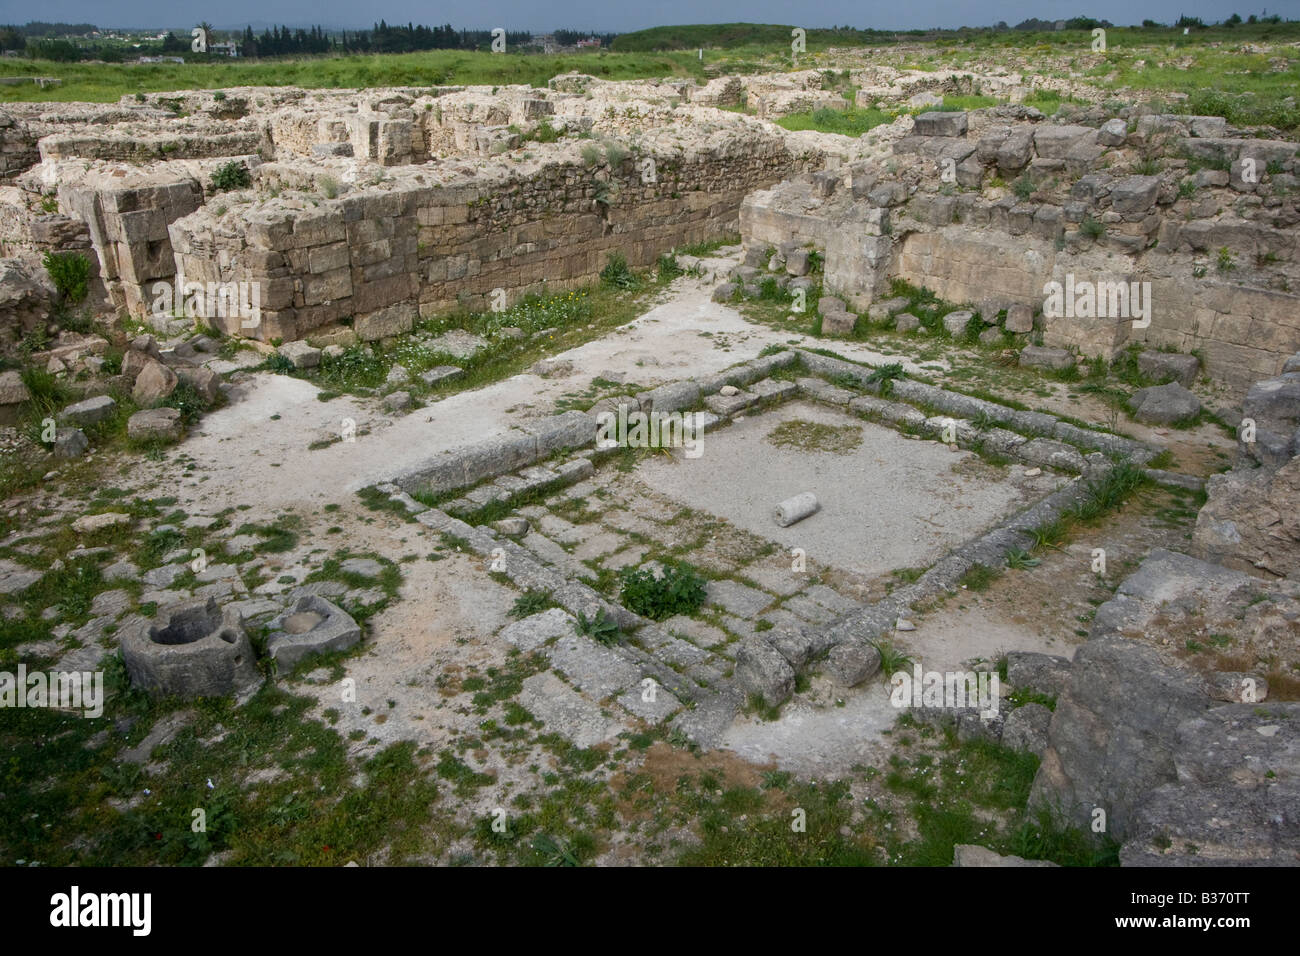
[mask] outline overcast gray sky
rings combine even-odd
[[[31,20],[96,23],[101,26],[185,26],[206,18],[219,28],[272,23],[342,27],[367,26],[381,18],[393,23],[450,23],[457,27],[484,28],[500,25],[514,29],[545,30],[557,28],[627,31],[658,25],[719,22],[791,23],[811,27],[838,25],[895,29],[992,25],[1001,19],[1013,24],[1030,17],[1053,19],[1085,15],[1133,25],[1146,18],[1168,23],[1184,13],[1217,22],[1235,12],[1245,16],[1267,10],[1291,19],[1300,16],[1300,0],[1273,0],[1265,5],[1256,0],[943,0],[813,0],[797,3],[774,0],[649,0],[615,3],[606,0],[477,0],[473,3],[443,4],[419,0],[220,0],[0,0],[0,23],[23,23]]]

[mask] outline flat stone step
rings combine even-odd
[[[559,734],[575,746],[585,749],[615,738],[627,727],[610,717],[597,705],[584,697],[552,673],[547,672],[534,675],[524,680],[518,699],[519,704],[543,722],[547,731]]]
[[[540,650],[551,662],[552,666],[563,673],[577,689],[599,701],[638,686],[642,676],[640,667],[617,649],[604,646],[583,635],[572,634],[561,637],[552,644],[543,646]]]
[[[683,711],[670,721],[670,726],[681,731],[688,739],[702,748],[711,749],[719,745],[725,732],[732,724],[744,703],[741,691],[732,685],[727,685],[699,699],[693,709]]]

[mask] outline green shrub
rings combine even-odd
[[[1100,221],[1088,215],[1081,223],[1079,227],[1079,231],[1090,238],[1097,239],[1104,235],[1106,231],[1106,226]]]
[[[616,252],[609,255],[606,265],[600,274],[601,284],[621,289],[634,289],[640,284],[638,278],[628,265],[625,256],[620,252]]]
[[[212,189],[216,192],[247,188],[251,185],[251,176],[248,169],[242,162],[232,161],[221,166],[214,172],[212,180]]]
[[[203,399],[192,384],[183,380],[178,382],[175,388],[163,403],[164,406],[174,408],[179,411],[182,424],[188,426],[194,424],[200,417],[205,406]]]
[[[611,168],[617,168],[630,155],[630,151],[622,144],[616,141],[610,141],[605,144],[605,158]]]
[[[670,280],[681,276],[684,272],[674,255],[670,254],[664,254],[659,257],[657,265],[657,274],[660,280]]]
[[[690,563],[682,561],[664,561],[660,576],[648,569],[626,568],[620,572],[622,603],[632,612],[657,621],[679,614],[693,614],[703,603],[706,591],[706,581]]]
[[[268,370],[277,374],[291,374],[296,368],[292,360],[278,353],[275,353],[268,357],[266,364]]]
[[[67,252],[65,253],[46,253],[43,258],[43,264],[57,290],[62,301],[75,303],[83,300],[88,296],[91,261],[79,253]]]
[[[867,384],[880,382],[880,396],[887,397],[892,393],[892,382],[897,379],[903,379],[907,377],[905,369],[901,363],[890,363],[873,369],[866,379]]]
[[[595,145],[587,142],[581,149],[581,155],[584,165],[590,167],[595,165],[601,160],[601,150]]]
[[[509,613],[510,617],[521,618],[530,616],[555,606],[548,594],[542,591],[530,589],[516,599]]]
[[[914,663],[912,658],[901,650],[894,647],[890,641],[880,641],[871,643],[879,653],[881,661],[880,672],[888,678],[901,671],[908,671],[912,669]]]
[[[1013,183],[1012,190],[1017,197],[1022,200],[1027,200],[1036,190],[1036,183],[1026,174],[1021,176]]]
[[[537,127],[524,137],[525,141],[535,141],[541,143],[549,143],[557,141],[560,137],[560,132],[553,127],[547,119],[543,119],[539,123]]]
[[[575,629],[578,634],[589,637],[599,643],[609,645],[616,643],[620,634],[620,628],[616,621],[606,616],[604,609],[600,608],[590,620],[583,612],[579,612],[575,624]]]

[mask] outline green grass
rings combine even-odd
[[[698,780],[678,784],[698,818],[701,842],[683,853],[678,862],[685,866],[868,866],[880,863],[880,856],[872,851],[872,838],[851,825],[852,802],[847,781],[819,785],[799,782],[784,789],[733,787],[720,791],[699,787]],[[795,828],[802,819],[802,831]]]
[[[792,131],[814,130],[819,132],[834,133],[856,137],[878,126],[892,122],[894,117],[885,111],[872,108],[849,107],[843,110],[823,108],[810,112],[789,114],[776,121],[783,128]]]
[[[35,75],[59,78],[63,84],[42,89],[33,84],[0,87],[0,101],[115,102],[124,95],[161,91],[202,90],[247,86],[363,89],[394,86],[429,87],[440,85],[526,85],[543,88],[554,75],[575,71],[613,80],[671,76],[702,76],[703,67],[692,54],[605,53],[560,55],[455,51],[433,51],[417,53],[378,55],[337,55],[315,58],[295,58],[183,64],[103,64],[18,60],[5,60],[6,75]]]
[[[1000,575],[1000,569],[991,568],[986,565],[975,563],[958,580],[959,585],[971,591],[981,592],[987,590]]]
[[[451,330],[462,330],[484,337],[488,344],[465,359],[431,349],[418,336],[406,335],[387,348],[377,343],[348,346],[341,355],[325,357],[315,369],[297,370],[284,365],[283,373],[303,378],[332,393],[364,394],[382,387],[392,366],[401,364],[412,376],[403,387],[417,397],[429,394],[443,396],[478,387],[520,373],[536,361],[604,335],[642,314],[644,299],[657,288],[640,273],[622,268],[609,272],[616,280],[550,296],[529,296],[502,312],[458,312],[423,321],[414,331],[424,336],[435,336]],[[429,387],[418,378],[421,373],[439,365],[456,365],[463,374]],[[516,339],[502,333],[507,328],[522,329],[526,337]]]
[[[388,848],[390,861],[406,860],[426,838],[426,829],[447,827],[431,810],[439,791],[425,776],[411,742],[394,744],[357,768],[347,757],[347,745],[336,731],[306,715],[313,701],[269,686],[237,710],[232,701],[204,700],[188,704],[194,719],[154,754],[162,769],[142,768],[121,759],[175,705],[152,701],[129,689],[119,661],[105,676],[109,691],[104,720],[87,720],[47,709],[0,709],[0,743],[7,757],[0,775],[8,811],[0,817],[0,845],[7,859],[38,861],[44,866],[89,865],[199,865],[213,852],[224,852],[232,865],[338,865]],[[111,732],[105,740],[90,740],[104,727],[124,718],[135,723],[125,735]],[[251,787],[241,783],[251,772],[278,767],[271,781]],[[191,831],[192,809],[205,810],[206,832]]]

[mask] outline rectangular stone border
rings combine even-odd
[[[932,435],[952,426],[958,444],[968,447],[994,440],[995,450],[1031,463],[1075,472],[1080,476],[974,539],[957,546],[913,582],[872,605],[860,605],[823,627],[780,628],[742,640],[736,655],[749,643],[759,642],[779,652],[796,672],[819,660],[838,645],[871,643],[894,630],[895,622],[919,604],[958,589],[960,578],[977,564],[1000,568],[1011,549],[1028,550],[1034,542],[1029,529],[1060,518],[1087,495],[1089,481],[1105,479],[1119,458],[1145,464],[1159,453],[1148,445],[1119,436],[1084,429],[1045,413],[1024,411],[907,379],[893,380],[889,399],[879,397],[881,383],[868,380],[874,369],[802,349],[789,349],[747,362],[707,378],[669,383],[634,396],[640,411],[668,413],[694,409],[725,385],[748,386],[801,362],[817,381],[801,380],[795,389],[764,389],[755,405],[775,404],[798,395]],[[518,543],[413,500],[409,491],[458,489],[485,482],[567,449],[592,447],[555,471],[498,482],[483,504],[558,485],[590,474],[591,461],[619,451],[595,450],[595,424],[587,412],[569,411],[526,427],[522,435],[489,439],[410,470],[378,488],[432,530],[460,538],[483,558],[503,556],[511,582],[523,590],[542,590],[573,615],[603,612],[637,643],[620,644],[615,649],[689,706],[669,723],[700,746],[714,746],[745,703],[745,689],[739,680],[722,678],[711,651],[699,681],[680,674],[642,648],[644,632],[653,651],[674,640],[647,621],[587,585],[543,564]],[[1039,438],[999,428],[979,429],[968,420],[926,415],[909,403],[1009,424]],[[1164,484],[1193,487],[1197,478],[1146,468],[1147,475]],[[847,376],[873,395],[855,395],[824,380],[832,376]]]

